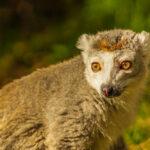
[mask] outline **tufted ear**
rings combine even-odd
[[[92,35],[84,34],[80,36],[77,42],[76,46],[78,49],[85,50],[89,50],[91,48],[92,40],[92,38],[93,40]]]
[[[143,31],[139,34],[138,35],[138,39],[142,49],[143,53],[143,54],[145,57],[149,56],[150,58],[150,34],[147,32]]]

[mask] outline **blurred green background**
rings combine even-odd
[[[143,30],[150,31],[150,0],[128,0],[124,1],[118,0],[56,0],[58,1],[50,0],[6,0],[4,1],[0,1],[0,87],[11,81],[24,75],[28,74],[37,68],[44,67],[71,57],[78,54],[80,52],[74,47],[79,36],[83,33],[95,33],[99,31],[117,28],[132,29],[137,32],[141,32]],[[125,134],[126,140],[128,144],[134,147],[133,149],[144,149],[141,147],[145,144],[148,149],[143,150],[150,150],[150,144],[149,140],[150,136],[150,82],[149,82],[143,99],[136,124],[129,129]]]

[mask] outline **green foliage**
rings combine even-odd
[[[135,149],[136,150],[141,149],[139,150],[149,150],[145,148],[145,145],[143,145],[143,149],[141,148],[140,148],[140,144],[144,142],[145,141],[150,138],[150,78],[148,83],[148,85],[147,83],[148,88],[146,88],[144,96],[141,104],[140,107],[139,113],[136,121],[135,124],[128,129],[125,134],[126,141],[127,141],[129,145],[136,145],[133,150]],[[148,142],[147,142],[146,146],[150,146],[150,141]],[[148,144],[149,142],[149,145]]]
[[[0,64],[1,71],[0,76],[0,86],[1,86],[12,80],[21,76],[29,73],[38,67],[46,66],[49,64],[57,62],[70,57],[80,52],[75,48],[75,44],[79,35],[85,32],[88,33],[95,33],[98,31],[117,28],[129,28],[138,31],[145,30],[150,31],[150,11],[149,9],[150,1],[146,0],[128,0],[124,1],[116,0],[71,0],[73,1],[66,0],[50,1],[46,0],[44,1],[40,0],[37,2],[23,0],[21,1],[17,0],[12,2],[11,0],[7,0],[6,2],[0,2]]]
[[[127,130],[126,134],[126,138],[129,143],[130,144],[134,144],[136,145],[144,141],[150,137],[150,127],[149,129],[150,125],[150,119],[145,120],[139,119],[138,119],[135,125],[131,127],[129,127],[131,128]]]

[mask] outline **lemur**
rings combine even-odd
[[[99,32],[94,35],[82,34],[77,43],[77,48],[81,49],[81,54],[71,59],[36,71],[3,87],[0,91],[0,150],[123,150],[127,149],[122,137],[124,131],[135,119],[147,75],[150,50],[150,35],[146,32],[136,33],[130,30],[115,29],[109,31]]]

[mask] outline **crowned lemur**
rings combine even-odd
[[[109,30],[111,31],[99,32],[94,35],[83,34],[79,39],[77,43],[77,48],[81,49],[81,55],[75,57],[65,62],[42,69],[37,70],[31,74],[13,82],[3,87],[0,91],[0,150],[125,150],[126,148],[123,139],[121,135],[126,128],[134,121],[140,101],[140,97],[144,86],[147,73],[148,63],[150,51],[150,35],[146,32],[136,33],[130,30]]]

